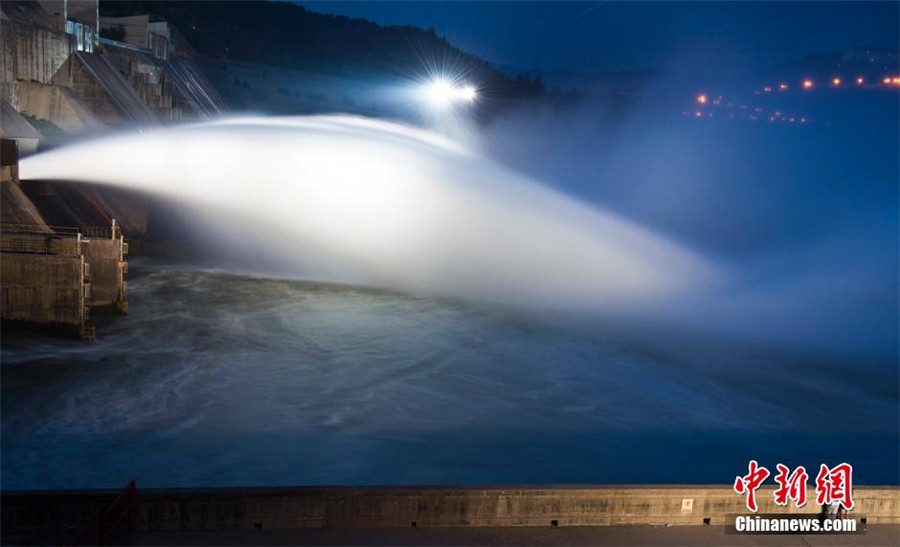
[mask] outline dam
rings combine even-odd
[[[22,190],[18,175],[17,140],[4,139],[4,164],[1,182],[3,186],[2,223],[0,227],[0,248],[2,268],[2,319],[6,325],[27,325],[67,331],[81,338],[91,339],[96,336],[95,328],[88,324],[89,308],[109,308],[121,314],[127,313],[124,275],[127,271],[128,245],[116,220],[112,218],[108,227],[87,226],[77,227],[50,226]]]
[[[372,35],[372,49],[407,33],[431,44],[436,34],[325,16],[291,4],[142,4],[151,14],[88,0],[26,0],[0,4],[2,219],[0,238],[2,336],[0,544],[546,544],[890,544],[900,530],[896,342],[896,208],[896,130],[883,124],[897,108],[893,84],[773,91],[730,126],[724,119],[731,100],[704,88],[703,105],[684,110],[682,90],[664,78],[636,90],[630,76],[575,93],[545,89],[532,76],[508,77],[475,59],[459,77],[437,78],[439,105],[421,105],[422,78],[352,76],[357,54],[322,75],[287,38],[275,60],[246,59],[239,45],[260,20],[266,37],[294,16],[317,30],[306,37]],[[808,469],[805,505],[777,505],[772,476],[758,490],[760,515],[826,518],[815,471],[822,465],[852,464],[854,535],[732,536],[736,516],[751,514],[732,482],[751,462]],[[758,109],[834,104],[849,96],[844,114],[800,126],[750,124]],[[222,21],[221,14],[258,9],[261,14]]]
[[[150,21],[149,16],[127,21],[132,33],[119,41],[101,37],[97,3],[65,0],[58,2],[22,1],[4,5],[0,66],[0,132],[3,138],[2,165],[3,202],[2,221],[3,281],[3,321],[6,326],[27,325],[92,339],[97,333],[89,321],[91,310],[110,309],[122,315],[127,311],[124,276],[127,270],[128,239],[142,240],[147,232],[148,204],[140,198],[89,188],[60,187],[51,181],[20,181],[18,160],[65,136],[104,131],[115,127],[150,127],[182,120],[198,120],[221,115],[229,108],[203,75],[165,22]],[[118,18],[105,21],[118,29]]]

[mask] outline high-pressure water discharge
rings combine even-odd
[[[21,162],[21,178],[83,181],[132,189],[161,196],[195,208],[207,233],[216,234],[222,244],[252,238],[262,250],[294,261],[289,276],[362,283],[418,293],[516,303],[561,306],[612,307],[669,298],[706,285],[715,277],[714,268],[693,252],[618,217],[568,197],[502,167],[434,133],[397,124],[348,116],[249,117],[99,138],[29,157]]]

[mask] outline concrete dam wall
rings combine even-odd
[[[0,35],[0,81],[12,82],[18,80],[39,82],[48,85],[54,76],[74,51],[73,36],[64,33],[31,25],[13,23],[4,21],[3,31]]]
[[[95,228],[83,231],[93,237],[87,237],[75,228],[72,233],[46,232],[48,225],[3,225],[0,231],[0,273],[2,278],[1,313],[3,322],[31,324],[49,328],[68,330],[83,338],[94,338],[95,328],[87,324],[90,307],[110,307],[121,313],[127,313],[127,303],[124,299],[127,245],[114,220],[110,228]]]
[[[539,486],[535,487],[300,487],[262,488],[162,489],[137,490],[132,516],[135,531],[192,531],[312,528],[332,528],[526,526],[693,525],[732,523],[735,515],[748,513],[743,496],[737,494],[728,486]],[[64,533],[91,523],[99,511],[108,511],[113,502],[122,503],[119,491],[64,491],[56,492],[9,492],[2,494],[2,528],[4,536]],[[895,487],[858,487],[853,491],[857,506],[850,516],[867,519],[868,523],[900,523],[900,490]],[[801,509],[776,507],[773,501],[773,487],[759,489],[760,513],[789,513],[818,514],[822,509],[812,501]],[[810,499],[815,500],[815,492],[810,488]]]
[[[35,255],[31,253],[21,253],[3,252],[0,268],[3,280],[1,304],[3,320],[7,321],[37,323],[70,329],[80,336],[91,338],[92,334],[85,323],[88,317],[86,298],[89,293],[89,271],[82,256]],[[9,238],[4,236],[4,247]]]

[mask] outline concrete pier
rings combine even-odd
[[[127,245],[114,220],[110,227],[90,230],[74,229],[61,233],[59,229],[50,233],[45,232],[47,225],[0,225],[0,248],[2,272],[2,321],[9,323],[20,323],[70,331],[83,338],[94,338],[96,329],[87,324],[90,307],[110,307],[121,313],[127,313],[127,303],[124,299]],[[86,237],[83,231],[90,232],[91,237]]]
[[[104,227],[98,230],[94,230],[89,239],[83,239],[82,253],[86,262],[90,266],[91,274],[91,292],[86,304],[93,307],[110,307],[121,314],[127,314],[128,306],[124,296],[126,288],[124,276],[127,271],[127,263],[125,259],[128,253],[128,245],[115,219],[113,219],[109,228]]]
[[[86,301],[90,291],[89,270],[82,255],[59,255],[7,252],[3,252],[0,261],[0,277],[3,281],[0,291],[0,304],[3,322],[35,324],[44,327],[67,330],[83,338],[94,338],[94,328],[86,324],[89,314]],[[5,246],[11,239],[5,235],[2,240]],[[46,241],[47,236],[37,236]]]

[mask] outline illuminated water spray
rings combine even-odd
[[[19,167],[22,179],[77,180],[124,187],[169,198],[196,209],[206,233],[213,234],[224,246],[252,240],[254,248],[289,261],[289,271],[269,272],[293,277],[355,282],[426,294],[534,304],[608,306],[676,295],[710,282],[712,269],[693,253],[614,216],[573,200],[497,165],[433,133],[391,123],[347,116],[313,117],[244,118],[107,137],[54,150],[24,159]]]

